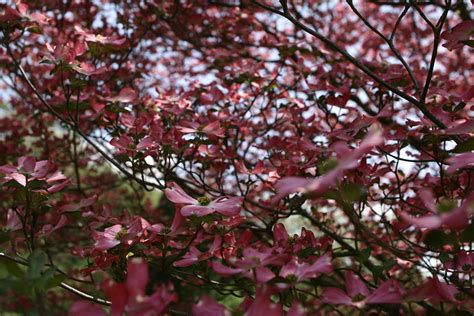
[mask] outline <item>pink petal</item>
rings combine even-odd
[[[63,175],[60,171],[56,171],[51,176],[50,175],[46,181],[49,185],[50,184],[54,182],[65,180],[67,180],[67,177]]]
[[[402,212],[401,214],[400,212],[400,217],[407,223],[416,227],[421,228],[434,229],[440,227],[442,223],[441,218],[437,215],[428,215],[417,217],[413,217],[404,212]]]
[[[288,234],[283,223],[277,223],[274,227],[273,234],[274,240],[277,241],[284,240],[284,241],[288,240]]]
[[[365,297],[367,297],[370,293],[370,292],[364,282],[351,271],[350,271],[346,273],[345,278],[345,282],[347,294],[351,297],[355,297],[357,294],[361,294]]]
[[[370,295],[366,299],[366,304],[397,304],[401,302],[403,293],[400,287],[396,281],[392,280],[388,280],[382,284]]]
[[[140,150],[144,149],[148,147],[152,147],[154,144],[154,140],[152,136],[148,136],[144,138],[137,144],[136,150]]]
[[[228,276],[238,274],[242,272],[242,269],[238,269],[232,268],[225,266],[221,263],[218,261],[213,261],[212,263],[212,267],[215,272],[219,274],[224,276]]]
[[[74,303],[74,304],[70,306],[68,315],[73,316],[82,316],[86,315],[91,316],[105,316],[107,315],[98,305],[91,302],[83,301],[79,301]]]
[[[184,217],[188,217],[194,215],[195,215],[199,217],[205,216],[209,214],[211,214],[215,212],[215,210],[208,206],[194,205],[186,205],[181,208],[181,213]]]
[[[22,167],[28,173],[33,173],[35,169],[36,161],[33,157],[29,157],[23,156],[18,159],[18,165]]]
[[[207,296],[202,296],[198,303],[193,305],[192,308],[192,315],[195,316],[225,316],[226,312],[226,310],[224,306],[218,303],[213,299]]]
[[[258,283],[265,283],[269,281],[275,277],[275,275],[269,268],[265,267],[257,267],[256,270],[256,278]]]
[[[107,98],[106,100],[113,102],[128,103],[132,103],[138,99],[138,93],[132,89],[128,87],[124,87],[120,92],[119,95],[115,97]]]
[[[469,221],[467,209],[466,208],[464,204],[463,206],[459,207],[454,210],[450,211],[449,213],[445,213],[441,214],[441,222],[442,226],[444,226],[448,228],[456,230],[460,230],[468,226],[469,225]],[[467,204],[466,201],[465,204]]]
[[[452,173],[458,170],[467,166],[473,166],[474,164],[474,153],[472,152],[467,152],[469,153],[465,153],[459,154],[450,158],[446,160],[450,165],[447,170],[447,172]]]
[[[11,173],[9,176],[10,178],[14,180],[18,183],[24,187],[25,187],[27,183],[27,179],[26,178],[23,174],[17,173]]]
[[[142,258],[132,258],[128,260],[127,271],[127,278],[126,285],[128,292],[129,297],[128,300],[130,303],[130,300],[137,301],[140,297],[144,296],[147,283],[148,283],[148,266],[146,261]]]
[[[102,283],[102,288],[107,298],[111,301],[112,305],[111,310],[111,316],[122,316],[126,306],[128,297],[128,293],[125,284],[121,283],[116,283],[111,280],[107,280]]]
[[[464,120],[465,119],[451,123],[447,129],[443,130],[442,131],[443,134],[453,135],[466,134],[473,133],[474,131],[474,119],[470,119]]]
[[[233,197],[224,199],[220,200],[217,200],[210,203],[209,207],[213,209],[219,213],[226,216],[235,216],[239,214],[243,200],[243,198],[241,197]]]
[[[418,193],[419,196],[424,205],[426,206],[431,213],[436,213],[436,206],[435,202],[436,200],[431,190],[427,189],[421,189]]]
[[[169,183],[168,188],[164,190],[166,197],[171,201],[177,204],[197,204],[197,200],[188,195],[184,190],[174,183]]]

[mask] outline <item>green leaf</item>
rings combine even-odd
[[[371,248],[366,248],[362,250],[361,250],[357,256],[356,260],[357,259],[360,262],[366,262],[369,258],[371,254]]]
[[[474,242],[474,222],[473,222],[461,233],[460,237],[460,241],[463,242],[467,242],[471,243]]]
[[[343,185],[340,192],[342,197],[344,201],[349,202],[353,202],[365,200],[367,195],[367,191],[363,186],[353,183],[351,184],[347,184]]]
[[[338,161],[335,159],[328,159],[324,161],[318,166],[318,173],[319,175],[323,175],[333,169],[338,165]]]
[[[457,205],[456,201],[447,199],[446,200],[442,200],[437,206],[437,209],[438,213],[446,213],[452,211],[455,207],[456,209]]]
[[[448,253],[442,252],[441,252],[438,258],[442,263],[443,263],[447,262],[451,260],[451,258]]]
[[[470,152],[474,151],[474,138],[471,138],[457,145],[453,150],[454,153],[457,153]]]
[[[28,272],[28,278],[33,279],[41,277],[41,273],[45,266],[47,262],[47,256],[45,252],[37,249],[30,256],[28,260],[29,261]]]
[[[424,243],[428,246],[437,249],[439,249],[448,244],[455,244],[456,242],[456,237],[452,234],[447,234],[441,230],[433,230],[429,232],[428,232],[424,239]]]

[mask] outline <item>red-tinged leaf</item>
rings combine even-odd
[[[308,315],[308,314],[304,307],[298,301],[294,301],[288,311],[287,316],[303,316]]]

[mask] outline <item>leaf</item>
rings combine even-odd
[[[41,250],[37,249],[30,256],[28,260],[29,261],[28,272],[28,278],[33,279],[41,277],[41,273],[47,262],[47,256],[45,252]]]
[[[347,202],[353,202],[365,200],[367,193],[366,189],[362,186],[354,183],[350,184],[347,184],[343,185],[340,192],[343,199]]]
[[[461,233],[460,237],[460,241],[463,242],[467,242],[471,243],[474,242],[474,223],[472,223]]]
[[[323,175],[333,169],[338,165],[338,161],[335,159],[328,159],[324,161],[318,166],[318,171],[319,175]]]
[[[437,249],[439,249],[448,244],[452,244],[456,242],[456,238],[455,236],[451,234],[447,234],[441,230],[430,230],[432,231],[428,232],[424,239],[424,243],[428,246]]]
[[[438,258],[442,263],[448,262],[448,261],[452,260],[448,253],[442,252],[441,252]]]
[[[470,152],[474,151],[474,138],[471,138],[457,145],[453,150],[454,153],[457,153]]]
[[[371,254],[371,248],[366,248],[362,250],[361,250],[357,256],[357,260],[360,262],[366,262],[369,258]]]
[[[11,260],[1,257],[0,258],[0,265],[1,265],[7,270],[9,274],[20,278],[24,276],[24,272],[17,263]]]
[[[447,199],[445,200],[443,200],[438,204],[437,209],[438,213],[446,213],[451,211],[457,207],[457,205],[456,201],[455,201]]]

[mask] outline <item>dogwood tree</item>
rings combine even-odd
[[[473,23],[470,0],[378,1],[294,0],[98,1],[80,0],[15,2],[3,1],[0,22],[1,61],[0,158],[0,307],[5,313],[35,315],[253,315],[439,314],[466,315],[474,313],[473,269],[474,153]]]

